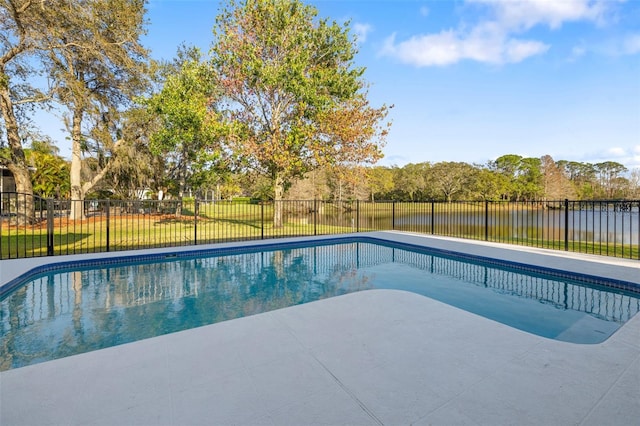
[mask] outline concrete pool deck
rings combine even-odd
[[[413,293],[391,290],[368,290],[96,351],[0,373],[0,425],[86,424],[91,425],[263,425],[349,424],[354,425],[454,424],[467,425],[528,424],[543,425],[634,425],[640,418],[640,315],[636,315],[604,343],[593,345],[570,344],[535,336]],[[361,234],[516,261],[635,282],[640,280],[640,262],[568,253],[389,232]],[[2,283],[21,273],[17,262],[2,263]],[[3,269],[9,263],[14,271],[10,274]]]

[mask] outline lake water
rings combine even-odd
[[[637,211],[629,212],[608,212],[581,210],[568,212],[568,224],[565,221],[565,212],[561,210],[524,209],[516,211],[493,211],[488,217],[489,237],[556,240],[564,241],[565,230],[568,226],[568,237],[570,241],[577,241],[597,243],[615,243],[621,245],[640,245],[640,215]],[[462,211],[458,212],[436,212],[433,216],[429,213],[398,214],[395,219],[395,229],[430,233],[432,224],[435,233],[448,235],[462,232],[468,234],[484,235],[485,223],[485,211]],[[367,225],[366,217],[362,226]]]

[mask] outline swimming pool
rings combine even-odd
[[[47,266],[3,296],[0,302],[0,371],[195,327],[357,291],[384,288],[412,291],[528,332],[555,339],[578,343],[601,343],[640,309],[638,294],[631,291],[633,284],[594,277],[469,256],[367,237],[350,237],[254,246],[113,258]]]

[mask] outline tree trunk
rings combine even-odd
[[[18,167],[15,163],[11,162],[6,166],[13,175],[15,181],[17,196],[16,211],[17,217],[16,215],[17,224],[22,225],[34,223],[35,219],[34,202],[33,190],[27,167]]]
[[[16,209],[18,224],[23,224],[32,223],[35,217],[34,213],[33,190],[28,170],[28,166],[22,146],[19,133],[17,120],[14,113],[12,101],[9,92],[8,88],[5,84],[0,84],[0,108],[4,122],[6,126],[6,135],[10,151],[10,157],[7,163],[7,167],[13,175],[16,186],[16,192],[19,193]],[[5,77],[4,73],[0,75],[0,80]]]
[[[69,219],[74,220],[81,220],[85,218],[83,209],[84,195],[81,179],[82,154],[81,143],[82,133],[81,135],[82,110],[79,109],[73,112],[72,131],[72,157],[70,175],[70,180],[71,188],[70,192],[71,200]]]
[[[179,167],[178,175],[178,181],[179,185],[178,192],[178,202],[176,208],[175,214],[177,218],[181,218],[183,203],[184,194],[186,186],[186,156],[183,155],[182,163]]]
[[[283,228],[283,203],[282,203],[284,192],[284,180],[280,176],[276,174],[274,178],[274,205],[273,228]]]

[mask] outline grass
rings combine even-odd
[[[273,205],[225,204],[200,204],[197,217],[193,217],[193,209],[185,208],[181,216],[165,213],[112,214],[107,222],[106,215],[93,215],[82,221],[71,221],[58,217],[53,222],[53,238],[54,254],[75,254],[187,245],[296,236],[306,236],[377,230],[394,229],[479,240],[485,240],[484,221],[484,203],[451,204],[407,203],[381,203],[323,204],[321,211],[316,212],[301,208],[301,204],[284,205],[284,225],[278,229],[272,225]],[[0,224],[0,259],[32,257],[47,255],[47,231],[45,222],[22,228],[3,220]],[[536,247],[564,250],[564,239],[556,228],[555,237],[548,235],[542,239],[539,228],[498,226],[490,228],[487,240]],[[580,241],[569,241],[569,251],[639,259],[640,253],[637,245]],[[470,213],[475,215],[475,223],[463,217]],[[521,211],[517,205],[512,211]],[[430,216],[432,207],[436,216]]]
[[[187,245],[296,236],[331,234],[351,232],[351,227],[319,223],[315,225],[292,218],[280,228],[275,228],[271,222],[262,223],[261,216],[246,214],[234,217],[232,212],[226,211],[216,217],[199,216],[195,221],[193,216],[184,216],[180,218],[158,215],[136,215],[111,217],[108,226],[105,218],[101,216],[73,222],[58,219],[54,220],[53,233],[54,254],[67,254],[88,253],[148,248],[183,246]],[[20,227],[3,225],[0,234],[0,259],[43,256],[47,254],[47,226]]]

